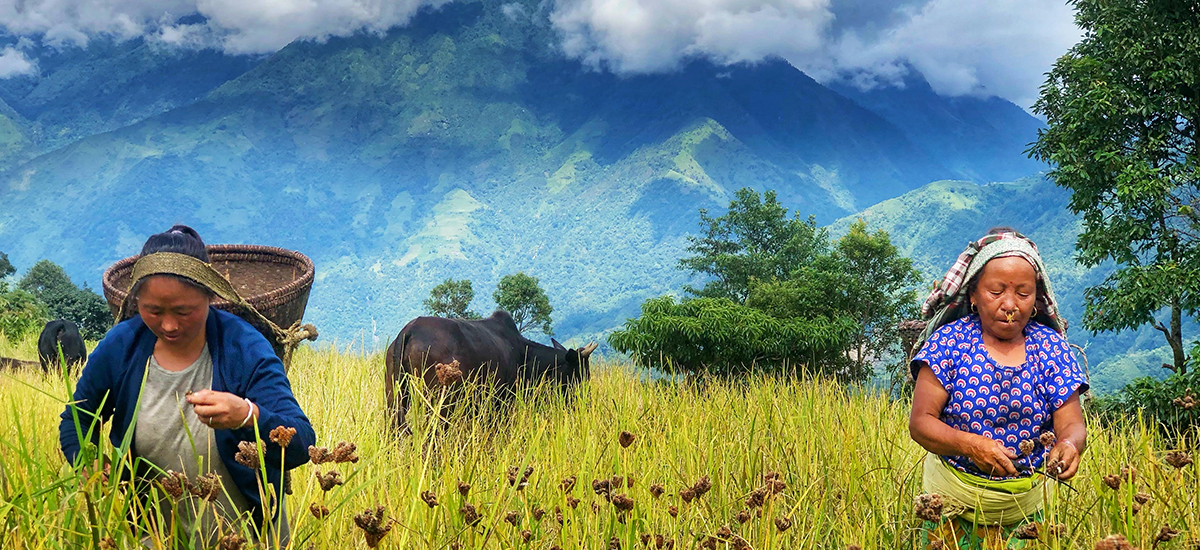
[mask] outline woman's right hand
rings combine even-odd
[[[971,438],[966,455],[981,472],[1000,477],[1015,477],[1018,473],[1013,464],[1013,460],[1017,459],[1017,455],[1008,449],[1000,442],[985,436],[970,433]]]

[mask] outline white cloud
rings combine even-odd
[[[85,44],[91,35],[104,34],[124,38],[151,36],[173,44],[197,47],[217,47],[231,53],[266,53],[275,51],[297,39],[323,39],[333,36],[345,36],[362,30],[380,32],[406,23],[417,10],[424,6],[439,6],[451,0],[0,0],[0,23],[7,32],[18,35],[41,34],[50,45]],[[180,18],[198,13],[208,19],[206,24],[174,25]]]
[[[33,74],[37,72],[37,68],[35,64],[25,56],[24,52],[13,47],[8,47],[0,51],[0,78],[8,78],[20,75]]]
[[[684,58],[695,56],[707,57],[721,63],[761,60],[765,55],[801,55],[821,47],[823,30],[832,17],[827,0],[559,0],[550,18],[561,34],[563,50],[567,55],[581,59],[593,66],[605,66],[617,72],[651,72],[672,69]]]
[[[910,64],[922,73],[937,92],[947,95],[997,95],[1029,108],[1052,63],[1078,41],[1082,33],[1075,25],[1071,8],[1064,3],[1041,0],[932,0],[923,6],[901,10],[908,15],[898,24],[880,33],[870,41],[861,40],[854,31],[849,31],[831,44],[829,58],[813,64],[823,66],[814,70],[856,72],[859,79],[875,77],[884,82],[895,81],[903,72],[902,63]]]

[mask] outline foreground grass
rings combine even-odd
[[[395,523],[378,547],[410,549],[479,548],[583,549],[638,548],[645,533],[675,540],[675,548],[696,548],[725,526],[755,549],[917,547],[919,523],[912,515],[912,501],[919,492],[921,450],[907,437],[907,404],[820,381],[801,381],[769,377],[741,383],[713,382],[701,386],[667,382],[645,383],[625,365],[594,365],[594,378],[569,403],[553,395],[519,400],[509,413],[467,416],[460,409],[445,423],[434,420],[422,400],[416,400],[413,435],[398,441],[392,436],[383,411],[382,358],[352,348],[301,349],[290,375],[296,395],[315,427],[320,446],[346,441],[357,443],[360,462],[294,469],[294,490],[287,505],[295,548],[366,548],[353,516],[381,504]],[[138,547],[125,518],[131,499],[97,474],[86,480],[63,464],[55,430],[72,380],[26,372],[0,374],[0,548],[90,548],[109,538],[120,548]],[[1200,484],[1194,464],[1178,472],[1162,462],[1162,440],[1135,421],[1105,429],[1093,422],[1082,471],[1072,482],[1078,494],[1056,487],[1047,491],[1053,502],[1046,521],[1067,524],[1067,536],[1034,543],[1033,548],[1092,548],[1098,538],[1117,532],[1147,550],[1165,523],[1181,533],[1162,548],[1193,548],[1200,544]],[[748,496],[771,470],[781,473],[787,487],[741,523],[736,519]],[[592,490],[592,480],[633,477],[611,493],[632,499],[632,510],[625,514]],[[1129,464],[1137,470],[1135,481],[1110,491],[1101,480]],[[314,474],[338,468],[346,483],[323,493]],[[687,504],[679,493],[707,475],[712,490]],[[29,343],[0,343],[0,354],[21,357],[32,349]],[[533,469],[525,487],[509,482],[509,468]],[[482,518],[473,527],[462,516],[465,504],[475,506]],[[308,512],[310,503],[325,504],[332,512],[322,521]],[[1131,503],[1139,490],[1153,497],[1134,514]],[[571,475],[579,481],[565,494],[560,482]],[[623,430],[635,436],[626,448],[617,439]],[[420,495],[431,491],[438,503],[430,508]],[[653,498],[651,484],[662,484],[666,493]],[[788,530],[778,529],[779,517],[792,522]],[[459,492],[460,481],[471,485],[466,497]]]

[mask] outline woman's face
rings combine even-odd
[[[1032,265],[1026,259],[1019,257],[1005,257],[990,260],[981,271],[976,287],[970,298],[977,309],[983,330],[999,340],[1008,340],[1022,336],[1024,327],[1033,314],[1037,292],[1036,273]]]
[[[187,346],[202,337],[208,314],[209,296],[200,290],[173,277],[167,276],[150,276],[143,281],[137,296],[138,309],[143,321],[161,341],[171,346]]]

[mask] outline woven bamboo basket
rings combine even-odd
[[[251,245],[211,245],[207,249],[213,268],[228,278],[238,293],[265,317],[280,327],[286,329],[302,319],[314,278],[315,270],[312,261],[301,253],[274,247]],[[106,270],[103,276],[103,293],[115,318],[127,296],[137,255],[119,261]],[[276,354],[287,363],[284,343],[279,341],[270,327],[259,326],[262,322],[247,318],[272,344]],[[213,302],[213,307],[240,314],[227,300],[216,298]],[[137,314],[135,307],[127,307],[125,319]]]

